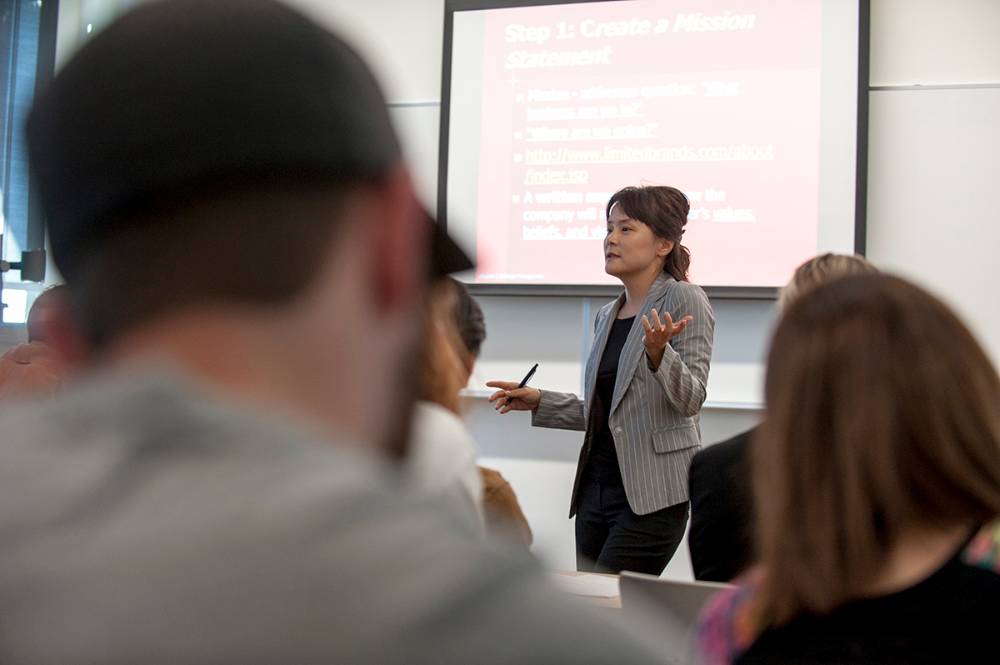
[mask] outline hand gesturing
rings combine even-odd
[[[643,315],[642,320],[645,334],[643,342],[648,358],[654,367],[658,367],[663,355],[664,349],[673,337],[681,333],[684,329],[694,318],[688,314],[675,324],[669,312],[663,312],[664,320],[661,320],[655,307],[651,312],[652,322],[648,315]]]

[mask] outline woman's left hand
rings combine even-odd
[[[648,315],[643,315],[642,320],[645,333],[643,341],[646,352],[653,367],[658,367],[661,361],[666,346],[674,336],[679,335],[694,318],[689,315],[685,316],[675,324],[669,312],[664,312],[662,322],[655,307],[651,312],[652,322]]]

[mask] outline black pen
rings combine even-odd
[[[525,387],[528,382],[534,374],[538,367],[538,363],[535,363],[526,375],[521,381],[517,387],[519,389]]]

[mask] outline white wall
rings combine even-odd
[[[1000,291],[991,256],[1000,246],[1000,218],[994,194],[1000,178],[1000,86],[986,88],[888,90],[871,92],[871,140],[868,253],[879,265],[911,278],[950,303],[967,322],[989,352],[995,364],[1000,365]]]
[[[441,64],[443,33],[444,1],[438,0],[286,0],[291,4],[322,21],[355,46],[368,60],[384,85],[388,102],[438,101],[440,96]]]
[[[870,171],[868,213],[869,255],[878,265],[905,273],[941,294],[968,319],[1000,362],[1000,294],[991,271],[994,248],[1000,245],[1000,224],[990,197],[998,177],[1000,90],[1000,3],[995,0],[872,0],[871,55]],[[287,0],[336,29],[368,57],[385,88],[424,198],[432,204],[436,193],[437,115],[441,68],[443,0]],[[558,569],[574,566],[572,523],[565,518],[574,464],[582,438],[579,434],[531,429],[524,414],[495,415],[481,398],[468,398],[468,420],[488,462],[510,477],[536,534],[536,551]],[[484,348],[482,373],[503,369],[510,378],[512,370],[540,362],[537,386],[573,384],[586,343],[586,318],[594,314],[600,301],[566,298],[490,298],[482,298],[490,335]],[[710,398],[717,402],[759,402],[759,377],[744,369],[761,364],[774,312],[768,303],[713,301],[718,321]],[[704,438],[711,443],[752,425],[761,415],[754,409],[710,408],[703,415]],[[81,5],[122,4],[125,0],[62,0],[60,56],[69,51],[87,19],[79,10]],[[665,572],[674,578],[691,576],[685,550]],[[982,84],[987,87],[947,89],[954,84]]]
[[[992,273],[996,248],[1000,247],[1000,215],[993,194],[1000,179],[1000,42],[1000,3],[995,0],[965,0],[942,3],[929,0],[873,0],[868,217],[868,256],[879,265],[911,278],[943,298],[961,314],[986,347],[995,364],[1000,365],[1000,283]]]
[[[958,83],[1000,83],[1000,46],[997,35],[1000,24],[1000,3],[995,0],[950,0],[946,2],[931,0],[872,0],[871,55],[870,81],[873,86]]]

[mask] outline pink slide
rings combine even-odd
[[[476,237],[478,283],[610,284],[616,281],[603,273],[601,242],[605,232],[605,204],[610,194],[625,185],[668,184],[687,192],[692,207],[684,243],[692,250],[692,281],[709,285],[783,285],[796,265],[816,252],[819,179],[821,59],[821,0],[723,1],[672,0],[659,2],[615,2],[493,10],[486,14],[482,46],[483,79]]]

